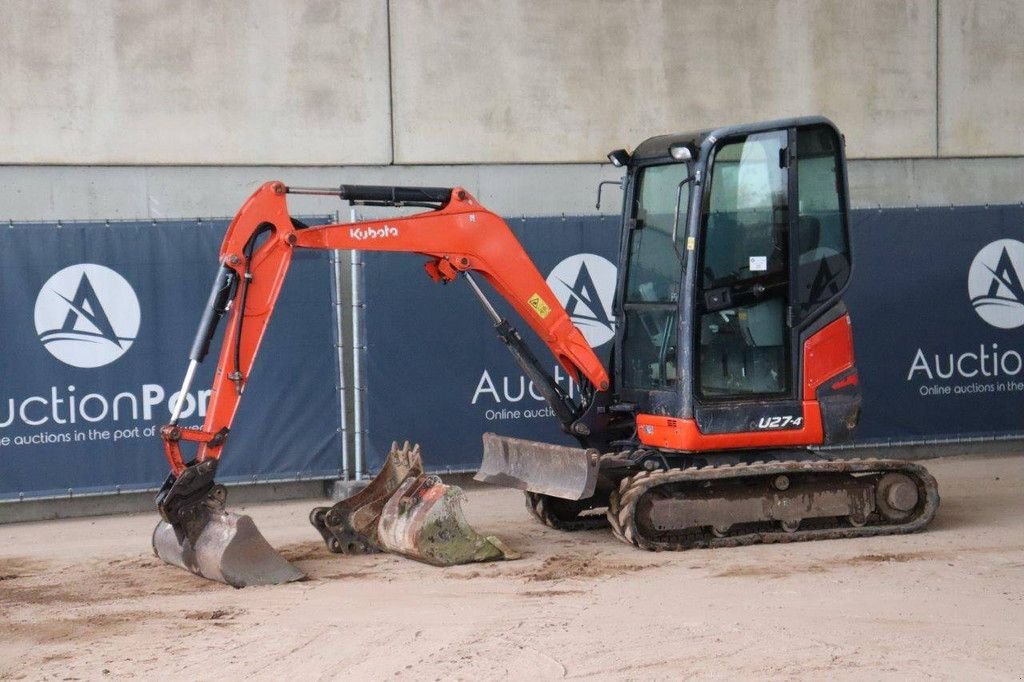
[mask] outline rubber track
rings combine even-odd
[[[583,516],[577,516],[572,519],[564,519],[557,516],[547,507],[546,500],[547,496],[535,493],[525,492],[526,507],[533,517],[545,525],[554,529],[567,532],[605,528],[609,525],[608,517],[602,514]]]
[[[924,467],[911,462],[892,460],[868,459],[864,460],[838,460],[768,462],[712,467],[645,471],[623,479],[618,489],[612,493],[607,515],[613,534],[625,543],[653,551],[674,551],[705,547],[731,547],[761,543],[790,542],[912,533],[924,529],[934,516],[939,504],[937,482]],[[660,541],[642,537],[637,527],[635,515],[638,502],[646,492],[660,485],[744,477],[804,473],[873,473],[902,472],[914,478],[925,489],[924,503],[912,519],[900,523],[886,522],[882,524],[853,527],[817,528],[788,533],[781,530],[741,534],[717,538],[710,533],[697,530],[673,541]]]

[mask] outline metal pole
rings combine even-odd
[[[332,250],[332,279],[334,311],[336,327],[336,346],[340,416],[341,448],[341,478],[346,481],[350,480],[350,457],[348,445],[347,384],[345,374],[345,353],[342,293],[343,272],[341,250]],[[336,211],[334,223],[340,222],[340,214]]]
[[[500,315],[490,302],[479,286],[469,271],[463,273],[470,286],[488,314],[496,325],[503,321]]]
[[[170,424],[173,425],[177,424],[182,409],[194,378],[194,376],[199,364],[197,360],[192,359],[189,363],[183,382],[176,401],[171,413]]]
[[[365,392],[363,373],[363,355],[365,351],[363,329],[365,304],[363,298],[363,265],[361,253],[353,249],[350,253],[352,312],[352,339],[354,450],[355,481],[362,480],[364,472],[364,458],[365,436],[364,424]],[[350,211],[350,218],[353,223],[359,221],[359,216],[354,206]]]

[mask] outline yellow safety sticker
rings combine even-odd
[[[536,311],[540,318],[544,319],[550,314],[551,310],[550,306],[548,305],[540,295],[535,293],[528,300],[529,305]]]
[[[695,248],[695,237],[687,237],[686,248],[689,251],[693,251]]]

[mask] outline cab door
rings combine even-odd
[[[617,387],[621,398],[637,403],[642,412],[673,413],[678,409],[680,393],[679,353],[677,348],[680,304],[679,299],[682,270],[681,256],[690,194],[688,163],[652,163],[634,171],[627,233],[625,237],[625,273],[620,285],[621,313],[616,365]],[[673,226],[682,225],[673,243]],[[677,204],[682,215],[676,217]]]
[[[850,276],[845,167],[840,136],[831,125],[818,124],[796,128],[758,132],[722,141],[715,149],[709,170],[709,183],[702,201],[694,310],[694,415],[702,434],[801,429],[805,426],[804,402],[815,397],[802,395],[802,344],[816,328],[845,312],[840,299]]]
[[[799,370],[792,329],[793,261],[790,249],[796,193],[796,184],[791,162],[795,131],[787,129],[758,132],[726,140],[717,146],[710,164],[708,187],[703,198],[694,307],[694,413],[701,433],[723,433],[782,428],[801,428],[803,417],[797,389]]]

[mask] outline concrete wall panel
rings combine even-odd
[[[0,9],[0,163],[146,163],[289,164],[386,163],[390,161],[390,120],[386,3],[355,0],[260,0],[244,3],[198,0],[8,0]]]
[[[142,168],[126,166],[83,167],[63,166],[0,166],[0,187],[4,187],[5,199],[0,208],[0,230],[4,221],[217,217],[233,215],[252,192],[265,181],[278,180],[297,186],[336,186],[342,183],[441,186],[464,186],[490,209],[510,220],[524,216],[585,215],[595,214],[594,203],[598,180],[617,180],[623,173],[607,164],[567,165],[352,166],[342,167],[163,166]],[[292,214],[320,214],[340,211],[344,219],[348,218],[349,205],[334,198],[293,195],[287,200]],[[612,216],[621,210],[622,193],[614,187],[606,187],[602,212]],[[396,209],[359,209],[368,215],[395,215]]]
[[[396,163],[523,162],[594,161],[615,146],[634,145],[651,134],[782,116],[822,113],[833,118],[846,132],[852,157],[930,156],[935,154],[935,1],[905,0],[776,0],[772,1],[714,0],[608,2],[591,0],[493,2],[488,0],[392,0],[391,15]]]
[[[850,198],[852,208],[934,206],[953,206],[1016,204],[1024,202],[1024,188],[1019,180],[1024,174],[1024,157],[1011,158],[940,159],[934,158],[870,160],[856,160],[849,163]]]
[[[988,0],[984,1],[940,0],[939,69],[940,153],[945,156],[1024,155],[1024,3],[1019,0]]]
[[[331,186],[346,183],[442,186],[463,185],[489,208],[510,221],[524,216],[593,215],[597,182],[618,179],[622,173],[610,164],[585,164],[416,166],[282,167],[194,167],[170,166],[148,167],[0,166],[0,185],[5,192],[0,211],[0,225],[9,220],[97,220],[119,218],[182,218],[234,215],[248,195],[264,181],[278,179],[294,185]],[[854,208],[989,204],[1014,204],[1024,201],[1024,192],[1019,179],[1024,176],[1024,157],[1017,158],[853,160],[849,166],[851,201]],[[348,205],[328,197],[289,196],[289,206],[294,215],[340,211],[344,219],[348,217]],[[606,185],[600,213],[611,217],[621,212],[622,192]],[[395,209],[362,209],[368,215],[394,215]]]

